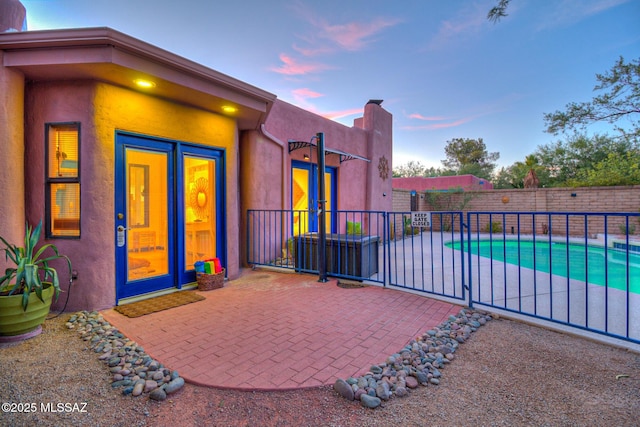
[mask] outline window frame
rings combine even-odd
[[[44,170],[45,194],[45,238],[79,240],[82,234],[81,219],[82,215],[81,188],[81,123],[74,121],[72,122],[53,122],[45,123],[45,152],[44,160],[45,166]],[[75,127],[77,131],[77,172],[75,177],[52,177],[50,173],[50,145],[49,141],[52,130],[57,127]],[[52,215],[52,187],[57,184],[77,184],[78,188],[78,234],[74,235],[54,234],[51,227]]]

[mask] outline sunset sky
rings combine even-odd
[[[621,55],[628,61],[640,57],[640,0],[512,0],[507,16],[495,25],[486,19],[487,12],[498,0],[327,0],[319,1],[274,0],[224,1],[209,0],[21,0],[27,10],[28,30],[107,26],[278,95],[280,99],[351,126],[369,99],[384,99],[383,107],[394,115],[394,167],[415,159],[428,166],[441,167],[446,142],[454,138],[483,138],[488,150],[500,152],[500,166],[507,166],[533,152],[537,146],[561,139],[544,132],[543,114],[562,109],[569,102],[589,101],[594,95],[595,75],[608,71]],[[607,126],[593,126],[588,132],[606,132]]]

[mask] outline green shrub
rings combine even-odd
[[[362,234],[361,227],[361,223],[359,222],[352,222],[347,220],[347,235],[353,235],[358,234],[358,235]]]
[[[420,228],[413,228],[411,222],[411,216],[405,216],[403,217],[404,227],[404,235],[416,235],[420,233]]]
[[[636,228],[634,224],[629,224],[628,230],[625,224],[620,224],[619,227],[620,233],[624,235],[628,235],[627,234],[631,235],[635,234]]]
[[[482,231],[487,233],[491,233],[493,234],[497,233],[501,233],[503,229],[501,223],[497,222],[492,222],[487,224],[486,224]]]

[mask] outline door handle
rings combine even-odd
[[[126,241],[125,238],[125,233],[126,229],[123,225],[119,225],[117,228],[117,245],[118,247],[122,247],[124,246]]]

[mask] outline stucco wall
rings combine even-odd
[[[286,144],[288,140],[308,141],[319,132],[324,132],[325,148],[331,148],[349,152],[365,157],[367,156],[367,132],[361,129],[350,128],[279,100],[274,103],[265,125],[268,132]],[[337,155],[328,155],[326,159],[326,166],[338,167],[338,187],[337,202],[340,209],[361,209],[366,204],[366,193],[362,190],[367,167],[364,161],[355,161],[344,162],[341,166]],[[304,161],[303,154],[311,154],[311,163],[317,163],[317,157],[316,150],[300,149],[291,153],[287,160],[285,181],[290,184],[290,178],[291,160]],[[290,198],[286,199],[286,207],[280,207],[290,209]],[[254,209],[263,209],[258,205],[253,205]],[[359,175],[360,179],[351,179]]]
[[[1,65],[4,53],[0,50],[0,188],[2,188],[2,203],[0,203],[0,215],[1,221],[0,236],[13,243],[20,243],[24,237],[24,204],[25,198],[23,177],[24,173],[24,121],[24,79],[22,75]],[[0,267],[4,272],[4,255],[0,259]]]
[[[78,279],[72,291],[67,310],[107,308],[115,305],[114,179],[115,133],[119,130],[157,137],[208,145],[226,149],[227,193],[227,270],[230,278],[239,274],[238,246],[239,232],[237,219],[239,206],[237,180],[238,167],[237,134],[235,122],[227,118],[161,100],[145,94],[101,83],[89,82],[67,83],[29,84],[26,109],[30,112],[27,127],[27,153],[37,164],[44,165],[44,123],[76,121],[81,122],[81,223],[82,235],[81,240],[52,239],[62,252],[70,256],[78,273]],[[35,221],[44,216],[44,174],[42,166],[38,174],[28,175],[25,179],[28,191],[27,210],[30,221]]]
[[[288,140],[309,141],[319,132],[324,133],[325,148],[337,150],[367,158],[372,161],[351,160],[341,163],[338,155],[330,154],[325,157],[326,166],[337,168],[337,205],[332,209],[345,210],[390,210],[392,206],[390,170],[387,179],[380,178],[379,166],[380,158],[384,157],[391,169],[392,135],[392,116],[377,104],[366,104],[363,118],[358,119],[353,127],[349,127],[276,99],[264,127],[265,132],[259,131],[245,132],[241,139],[241,180],[243,243],[246,237],[246,210],[251,209],[291,209],[291,161],[309,161],[317,165],[317,149],[299,149],[289,153]],[[344,224],[337,224],[339,232],[344,232],[346,220]],[[283,243],[273,241],[274,249]],[[303,159],[305,154],[310,156],[310,160]],[[363,224],[366,230],[369,224]],[[276,229],[275,234],[281,234]]]
[[[381,156],[385,156],[391,168],[392,136],[392,115],[376,104],[367,104],[361,126],[348,127],[277,99],[274,104],[265,125],[266,130],[286,145],[288,140],[308,141],[319,132],[324,132],[325,148],[338,150],[370,159],[372,161],[352,160],[340,163],[338,155],[333,154],[326,156],[326,165],[337,168],[338,183],[337,196],[338,210],[376,210],[388,206],[387,210],[391,208],[391,178],[384,181],[378,175],[378,161]],[[298,149],[286,157],[286,169],[290,175],[291,160],[304,161],[303,155],[311,153],[311,163],[317,163],[316,150]],[[285,197],[286,204],[279,208],[290,208],[290,197]],[[254,209],[263,209],[259,204],[252,203]],[[290,176],[286,176],[286,181],[290,186]],[[386,197],[381,193],[388,193]]]
[[[367,164],[367,197],[366,210],[377,211],[389,211],[392,207],[392,118],[391,114],[375,103],[369,103],[365,105],[363,125],[368,135],[368,145],[367,158],[371,161]],[[382,167],[385,163],[387,168],[384,172]]]

